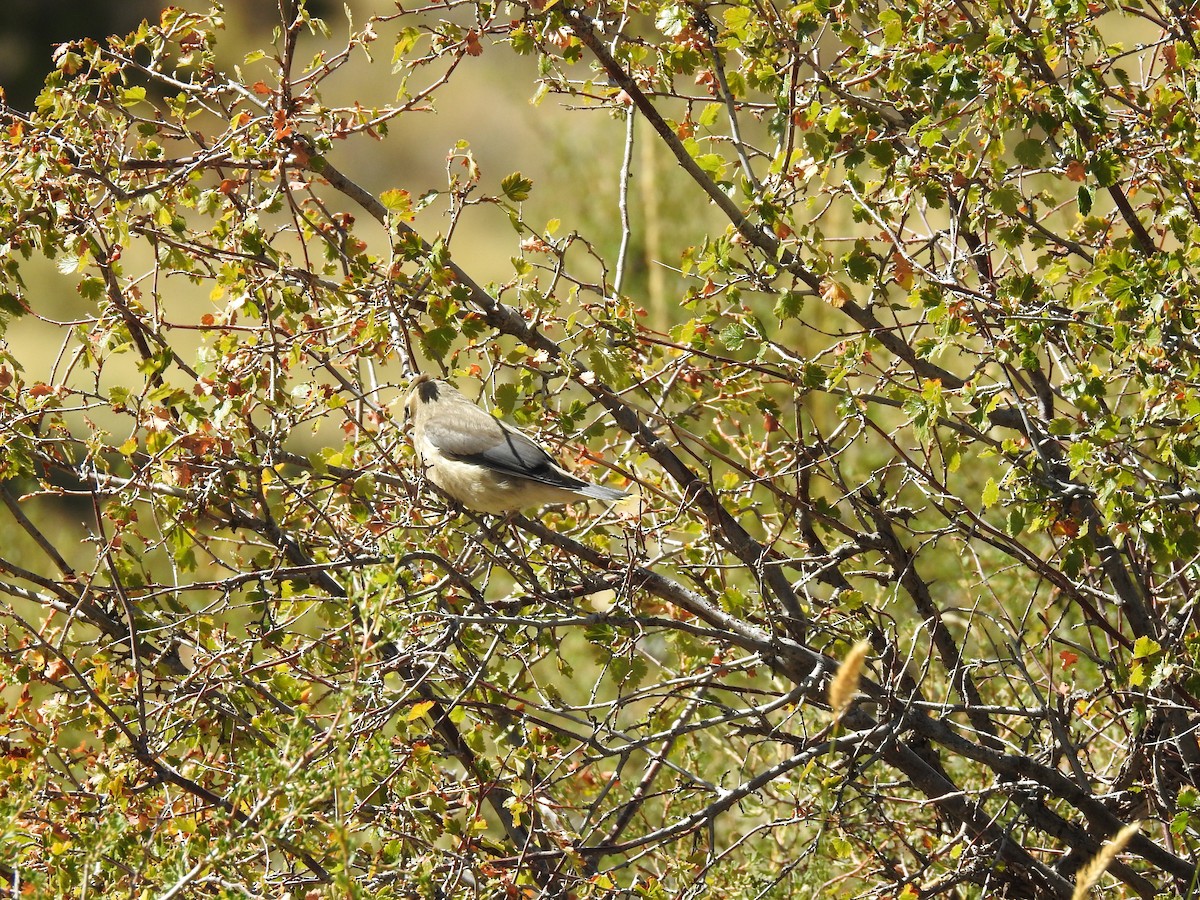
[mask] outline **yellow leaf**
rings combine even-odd
[[[985,508],[995,505],[999,500],[1000,495],[999,488],[994,478],[989,478],[984,487],[982,497],[982,503]]]
[[[1057,44],[1051,43],[1044,49],[1044,58],[1050,69],[1053,70],[1057,68],[1061,59],[1061,51]]]
[[[425,714],[435,705],[435,701],[424,701],[414,705],[411,709],[406,717],[407,721],[411,722],[419,718]]]
[[[411,218],[412,204],[409,192],[401,189],[384,190],[380,195],[380,201],[390,213],[403,219]]]
[[[1146,681],[1146,670],[1141,662],[1137,662],[1132,667],[1129,678],[1129,684],[1134,687],[1139,687],[1144,685]]]

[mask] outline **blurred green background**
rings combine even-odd
[[[619,177],[626,136],[626,121],[608,110],[568,111],[563,98],[550,94],[537,107],[531,102],[538,87],[537,59],[486,45],[480,57],[466,59],[427,112],[406,114],[393,122],[385,141],[357,138],[336,145],[330,158],[344,173],[372,192],[401,187],[415,197],[447,185],[447,156],[459,141],[466,141],[482,172],[482,191],[495,194],[502,178],[517,170],[534,182],[533,192],[524,205],[525,219],[536,227],[553,218],[561,221],[559,236],[578,231],[613,266],[620,242]],[[707,234],[718,219],[688,188],[687,181],[641,123],[628,194],[632,234],[622,291],[651,312],[651,326],[668,328],[684,283],[675,271],[682,250]],[[53,65],[53,47],[61,41],[129,32],[144,18],[155,19],[162,5],[156,0],[92,3],[15,0],[0,5],[0,79],[11,107],[32,110],[43,78]],[[461,221],[451,250],[480,281],[502,283],[512,277],[511,257],[519,254],[519,239],[502,210],[478,206]],[[268,48],[279,17],[275,2],[256,0],[225,6],[226,29],[218,49],[225,70],[241,65],[247,77],[258,70],[242,64],[247,52]],[[394,101],[397,85],[357,55],[322,87],[326,105],[384,105]],[[329,41],[304,34],[301,59],[321,50],[334,53],[348,34],[347,8],[359,28],[373,15],[395,13],[394,3],[360,0],[345,4],[314,0],[307,7],[325,20],[333,35]],[[50,317],[70,317],[77,309],[73,276],[60,276],[52,264],[22,266],[36,311]],[[417,228],[429,239],[446,230],[444,206],[437,204],[417,218]],[[35,323],[22,319],[8,333],[12,346],[42,343]],[[371,49],[378,58],[391,55],[386,38]],[[188,0],[173,5],[200,11],[210,4]],[[372,241],[373,235],[362,215],[363,236]],[[266,75],[266,61],[255,64]],[[132,271],[140,257],[128,259]]]

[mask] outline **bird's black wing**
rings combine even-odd
[[[497,472],[571,490],[583,487],[587,483],[576,479],[559,469],[552,457],[536,443],[520,432],[503,426],[500,422],[487,416],[490,421],[485,423],[472,416],[472,420],[467,427],[452,416],[440,416],[425,424],[425,436],[442,454],[453,459],[486,467]]]

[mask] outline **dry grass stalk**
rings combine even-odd
[[[865,659],[871,645],[867,640],[859,640],[847,653],[830,684],[828,695],[835,722],[839,720],[852,701],[858,689]]]
[[[1141,821],[1135,821],[1119,830],[1113,838],[1100,849],[1096,856],[1080,869],[1076,877],[1076,884],[1071,900],[1086,900],[1092,888],[1098,881],[1108,867],[1140,829]]]

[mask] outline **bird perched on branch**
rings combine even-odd
[[[414,445],[432,482],[466,507],[479,512],[497,513],[544,505],[569,503],[589,499],[613,502],[628,496],[627,492],[589,483],[573,476],[558,465],[548,453],[526,435],[493,417],[445,382],[423,374],[416,379],[405,404],[412,421]]]

